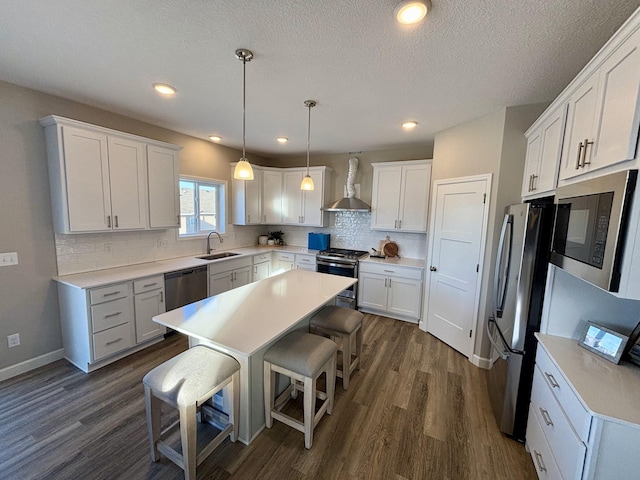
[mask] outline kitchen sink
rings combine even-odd
[[[227,252],[219,252],[221,253],[210,254],[201,256],[197,256],[196,258],[206,260],[214,260],[226,258],[235,256],[240,255],[239,253]]]

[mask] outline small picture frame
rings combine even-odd
[[[597,355],[613,363],[618,364],[629,339],[628,337],[612,330],[592,322],[588,322],[583,334],[579,340],[579,345]]]

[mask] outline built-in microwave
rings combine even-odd
[[[555,192],[556,213],[550,262],[574,275],[608,291],[617,292],[620,282],[622,254],[627,233],[629,212],[637,180],[637,170],[628,170],[560,187]]]

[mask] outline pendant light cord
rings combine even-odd
[[[243,57],[243,143],[242,160],[246,160],[245,144],[246,142],[245,138],[246,132],[246,59],[247,58]]]
[[[311,109],[313,105],[310,102],[308,105],[308,128],[307,149],[307,176],[309,176],[310,151],[310,131],[311,113]]]

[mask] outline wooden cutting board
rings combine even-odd
[[[389,241],[384,245],[383,250],[384,255],[388,257],[396,257],[398,254],[399,249],[397,243],[393,242],[394,241]]]

